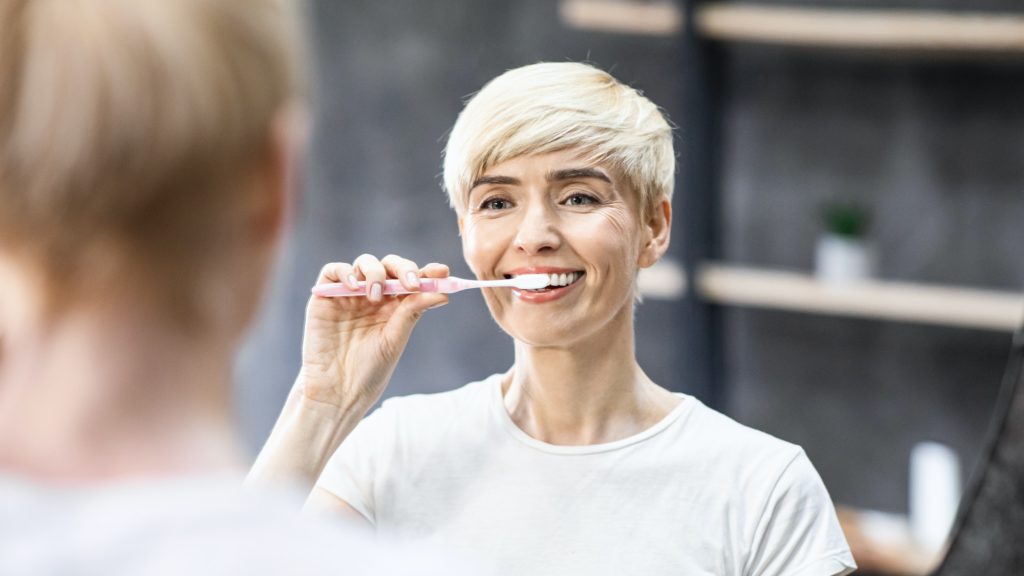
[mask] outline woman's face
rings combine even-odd
[[[472,185],[466,211],[460,219],[464,256],[471,269],[480,279],[500,279],[524,274],[549,273],[559,286],[536,291],[500,289],[484,290],[484,297],[493,316],[502,328],[519,341],[538,346],[565,346],[595,333],[617,318],[631,317],[634,281],[638,268],[653,264],[665,249],[657,243],[658,225],[640,221],[639,200],[620,175],[606,167],[586,163],[572,150],[518,157],[492,167]],[[671,216],[667,202],[656,210],[667,220]],[[667,230],[663,241],[667,247]]]

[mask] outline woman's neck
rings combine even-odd
[[[43,328],[39,323],[5,327],[0,358],[0,470],[57,481],[89,481],[121,477],[189,473],[240,468],[245,461],[231,425],[229,398],[230,350],[159,328],[160,324],[133,311],[94,311],[69,314]]]
[[[635,361],[632,308],[627,306],[607,327],[588,337],[565,347],[537,347],[517,341],[515,364],[502,385],[505,406],[513,420],[524,432],[535,438],[552,444],[577,445],[605,443],[636,434],[660,421],[678,404],[679,398],[651,381]]]

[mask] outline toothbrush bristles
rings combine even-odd
[[[531,290],[543,289],[549,285],[549,276],[546,274],[527,274],[515,277],[516,287],[520,289]]]

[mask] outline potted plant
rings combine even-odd
[[[816,275],[820,280],[835,284],[843,284],[860,281],[870,278],[874,273],[874,257],[866,237],[869,223],[869,215],[866,209],[856,203],[848,202],[839,202],[826,205],[823,211],[824,230],[818,240],[815,255],[815,267]]]

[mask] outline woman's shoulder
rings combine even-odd
[[[690,397],[686,400],[694,403],[690,417],[681,433],[687,437],[687,445],[693,447],[720,462],[724,460],[736,462],[737,466],[759,468],[766,467],[780,469],[787,467],[794,460],[804,456],[802,448],[798,445],[747,425],[705,405],[695,398]]]
[[[481,380],[471,382],[447,391],[427,393],[420,393],[390,397],[383,402],[376,416],[402,428],[417,428],[424,423],[437,424],[450,424],[458,422],[465,422],[467,418],[484,417],[488,412],[488,407],[492,402],[496,387],[500,385],[501,374],[495,374]]]
[[[500,384],[500,374],[442,392],[413,394],[388,398],[382,403],[381,407],[363,421],[351,437],[353,445],[369,445],[375,453],[401,454],[403,458],[419,458],[428,455],[436,459],[440,453],[467,451],[478,443],[487,441],[487,431],[492,430],[493,400],[494,388]]]

